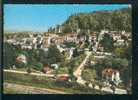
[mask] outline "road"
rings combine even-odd
[[[20,95],[20,93],[23,94],[67,94],[67,93],[57,90],[42,88],[41,88],[30,86],[21,85],[17,84],[9,83],[5,82],[7,83],[4,83],[4,89],[8,89],[12,90],[12,88],[15,92],[16,90],[18,94],[19,93]]]
[[[75,73],[73,73],[76,78],[77,78],[77,82],[83,84],[84,85],[86,81],[82,79],[81,75],[85,65],[87,61],[91,54],[91,52],[86,53],[87,55],[80,65],[78,67],[74,72]]]
[[[41,76],[51,77],[55,77],[55,74],[49,74],[37,73],[32,72],[31,74],[30,72],[30,75]],[[9,72],[22,74],[27,74],[27,72],[23,71],[11,70],[4,69],[5,72]],[[68,76],[68,74],[59,74],[56,76]]]
[[[126,90],[117,88],[116,87],[115,94],[127,94]],[[113,91],[109,88],[111,87],[103,87],[102,90],[103,91],[111,93],[113,93]],[[96,85],[94,89],[99,90],[99,87]],[[89,86],[90,87],[92,88],[92,85],[90,83]]]

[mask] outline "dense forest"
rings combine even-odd
[[[74,14],[70,16],[69,17],[62,25],[58,25],[57,24],[56,29],[59,29],[59,27],[62,27],[62,31],[63,33],[72,32],[77,32],[77,29],[85,30],[96,31],[102,31],[100,30],[105,29],[113,31],[120,31],[124,30],[130,32],[131,32],[132,28],[132,16],[131,12],[132,14],[131,8],[124,8],[122,9],[110,11],[99,11],[88,13],[82,13]],[[55,28],[49,28],[48,32],[49,30],[50,32],[55,30]]]

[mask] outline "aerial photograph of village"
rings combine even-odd
[[[132,53],[131,55],[132,47],[132,9],[131,5],[127,4],[53,4],[49,5],[47,4],[41,5],[37,4],[33,5],[29,4],[4,4],[4,22],[3,61],[4,59],[3,68],[3,82],[4,94],[98,94],[102,95],[109,94],[132,94]]]

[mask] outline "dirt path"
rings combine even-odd
[[[10,89],[16,91],[18,92],[16,93],[18,93],[21,94],[19,93],[24,94],[67,94],[67,93],[57,90],[51,89],[41,88],[30,86],[21,85],[17,84],[9,83],[5,82],[7,83],[4,83],[4,89]]]
[[[91,52],[88,52],[86,57],[85,58],[82,62],[74,72],[74,76],[77,78],[77,82],[83,84],[85,84],[86,81],[82,79],[81,75],[84,68],[85,64],[86,63],[88,59],[91,54]]]

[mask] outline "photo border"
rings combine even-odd
[[[63,2],[63,1],[59,3],[60,2],[55,2],[51,1],[51,3],[49,2],[45,3],[45,0],[42,4],[132,4],[132,38],[132,67],[132,93],[131,95],[127,94],[119,95],[115,94],[113,95],[111,94],[107,95],[103,95],[85,94],[76,94],[72,95],[68,94],[63,95],[55,94],[31,94],[33,95],[27,94],[3,94],[3,60],[3,27],[4,21],[3,16],[4,12],[3,10],[4,4],[11,4],[12,1],[12,4],[25,4],[28,0],[27,0],[23,2],[22,1],[19,3],[18,0],[13,0],[15,1],[9,0],[10,1],[6,0],[6,3],[5,0],[2,3],[1,10],[2,8],[1,17],[1,30],[2,32],[1,37],[2,42],[1,43],[1,62],[1,87],[2,85],[1,89],[2,93],[1,92],[2,98],[4,100],[37,100],[41,99],[48,100],[52,100],[56,99],[63,100],[73,100],[71,99],[77,100],[75,99],[88,100],[90,99],[95,100],[124,100],[137,100],[138,98],[138,64],[138,30],[138,4],[134,3],[135,2],[128,3],[130,2],[124,3],[123,2],[117,3],[102,3],[94,2],[96,3],[91,2],[83,3],[85,2],[69,3]],[[41,4],[41,1],[39,2],[36,0],[37,2],[29,3],[30,4]],[[34,0],[30,0],[32,1]]]

